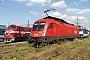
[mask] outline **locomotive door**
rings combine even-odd
[[[57,36],[57,25],[55,23],[53,24],[54,36]]]
[[[46,35],[49,36],[54,36],[52,37],[56,36],[56,24],[52,23],[48,26]]]
[[[20,30],[21,36],[22,37],[24,37],[25,33],[25,28],[23,27],[21,27],[21,32]]]
[[[21,38],[20,39],[21,35],[21,27],[19,27],[19,34],[18,35],[20,36],[18,36],[20,40]]]
[[[19,38],[21,35],[21,27],[19,27]]]
[[[17,30],[16,40],[20,40],[21,38],[20,39],[21,33],[21,27],[18,26],[16,30]]]

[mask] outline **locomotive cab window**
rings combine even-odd
[[[33,28],[33,30],[43,30],[45,25],[45,22],[35,22]]]
[[[5,30],[2,30],[1,33],[4,34]]]
[[[87,34],[88,33],[86,29],[83,29],[84,34]]]
[[[16,26],[14,25],[10,25],[9,28],[16,28]]]
[[[51,23],[48,27],[48,29],[53,28],[53,24]]]

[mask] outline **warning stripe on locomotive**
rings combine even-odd
[[[10,33],[19,33],[19,31],[10,31]]]
[[[21,34],[31,33],[32,32],[27,32],[21,31]]]

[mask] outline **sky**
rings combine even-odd
[[[29,23],[32,24],[37,20],[42,18],[46,17],[46,14],[44,14],[44,10],[45,11],[50,9],[51,11],[48,12],[48,15],[53,16],[58,18],[63,19],[69,23],[75,24],[76,26],[77,20],[78,18],[78,24],[83,26],[90,30],[90,7],[89,3],[90,5],[90,0],[0,0],[0,24],[3,24],[8,26],[8,25],[12,24],[23,25],[28,23],[28,21],[29,19]],[[54,9],[56,10],[51,10]]]

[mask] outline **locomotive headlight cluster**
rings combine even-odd
[[[45,36],[45,32],[42,32],[42,36]]]

